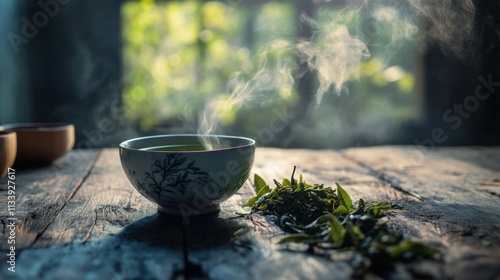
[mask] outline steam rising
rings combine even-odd
[[[361,40],[351,36],[347,27],[343,25],[332,23],[327,26],[318,29],[311,41],[305,41],[298,43],[296,47],[299,55],[302,62],[306,62],[310,70],[316,72],[319,83],[319,87],[316,93],[316,98],[317,104],[320,104],[324,95],[332,86],[337,93],[341,92],[343,86],[345,82],[352,78],[357,78],[359,73],[360,67],[364,59],[370,56],[366,44]],[[318,27],[317,23],[310,19],[309,22],[313,22]]]
[[[433,1],[423,0],[408,0],[411,6],[415,9],[417,13],[423,20],[426,25],[426,30],[422,35],[425,42],[438,42],[443,52],[452,54],[460,58],[463,58],[468,55],[468,52],[475,51],[469,48],[474,30],[474,18],[476,11],[474,4],[472,0],[437,0]]]
[[[234,110],[244,106],[252,106],[256,105],[257,101],[262,101],[266,99],[268,94],[280,94],[283,96],[290,95],[294,84],[294,78],[292,74],[294,69],[293,62],[289,59],[274,59],[270,58],[277,52],[287,52],[291,50],[289,42],[282,40],[276,40],[269,44],[259,55],[262,67],[255,75],[248,79],[241,73],[236,73],[227,86],[232,95],[227,99],[220,97],[210,101],[205,107],[200,116],[200,121],[198,133],[206,135],[214,133],[221,116],[226,110]],[[213,145],[209,138],[200,138],[204,143],[205,148],[212,149]],[[214,137],[213,142],[218,140]]]
[[[393,51],[409,40],[414,40],[419,30],[411,19],[420,19],[420,35],[423,50],[428,43],[437,42],[443,50],[459,57],[465,56],[473,34],[475,7],[471,0],[404,0],[389,1],[382,0],[378,1],[366,1],[362,4],[356,1],[346,1],[350,9],[344,9],[341,14],[351,18],[364,16],[370,18],[360,21],[364,26],[357,26],[348,17],[347,24],[335,18],[326,23],[320,23],[305,15],[301,16],[301,22],[313,28],[313,36],[305,40],[297,41],[280,39],[274,41],[259,52],[260,69],[253,76],[249,77],[242,73],[235,74],[228,85],[229,96],[220,96],[210,101],[200,114],[198,134],[213,134],[225,110],[235,110],[243,106],[253,107],[262,103],[272,95],[286,96],[291,93],[297,80],[303,74],[298,71],[297,60],[307,66],[316,76],[318,87],[315,95],[318,106],[326,93],[330,92],[339,93],[347,91],[346,82],[358,78],[363,61],[373,55],[383,58],[384,62],[388,62]],[[384,38],[384,42],[373,43],[372,39],[377,36]],[[330,2],[329,0],[313,0],[316,5]],[[282,56],[273,56],[277,53],[285,53],[290,55]],[[204,143],[207,148],[211,148],[213,143]]]

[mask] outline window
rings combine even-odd
[[[313,6],[305,5],[300,1],[146,1],[126,1],[122,7],[123,33],[123,54],[125,73],[124,103],[128,120],[135,123],[141,131],[192,132],[198,126],[199,114],[207,103],[216,99],[221,103],[219,133],[243,135],[255,138],[263,145],[298,147],[331,148],[376,144],[390,141],[402,126],[421,117],[422,103],[419,91],[419,61],[414,40],[416,20],[401,15],[392,7],[371,5],[363,8],[327,2]],[[336,92],[334,86],[328,87],[320,105],[315,105],[315,94],[321,86],[322,67],[330,67],[324,71],[336,71],[335,59],[341,59],[343,64],[353,58],[347,53],[340,55],[337,50],[352,50],[348,47],[324,44],[333,32],[344,32],[343,36],[366,43],[371,56],[363,57],[359,74],[346,80],[346,84]],[[268,79],[251,85],[263,88],[251,93],[260,95],[259,100],[251,102],[244,101],[241,108],[235,108],[228,100],[233,89],[231,82],[238,72],[237,81],[250,82],[267,66],[271,65]],[[309,71],[309,75],[303,75],[303,65],[294,47],[310,35],[312,30],[316,32],[311,42],[324,49],[324,65]],[[280,137],[271,137],[262,132],[276,116],[276,109],[297,116],[287,124],[287,128],[274,132],[281,133]],[[276,86],[267,88],[266,82],[277,82]],[[293,80],[286,80],[289,73]],[[287,73],[275,74],[281,70]]]

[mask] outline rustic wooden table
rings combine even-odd
[[[6,178],[0,180],[2,233],[1,279],[182,279],[183,261],[183,231],[178,219],[158,213],[155,205],[144,198],[129,184],[121,168],[117,148],[95,151],[73,151],[52,166],[28,170],[16,170],[14,212],[8,213],[8,182]],[[426,242],[441,249],[441,259],[398,267],[390,276],[397,278],[425,277],[475,279],[500,279],[500,148],[469,147],[443,148],[424,154],[414,147],[389,147],[357,148],[338,151],[290,150],[266,148],[257,149],[253,171],[268,181],[288,177],[296,164],[308,182],[333,185],[336,180],[356,199],[363,197],[369,200],[389,200],[409,210],[390,212],[386,220],[393,229],[404,232],[409,238]],[[254,192],[248,181],[241,190],[223,205],[220,214],[193,218],[186,230],[189,266],[195,278],[226,279],[348,279],[356,268],[356,259],[344,255],[334,260],[286,250],[275,243],[284,234],[274,223],[272,218],[254,214],[249,217],[241,217],[235,214]],[[9,271],[8,254],[12,254],[8,238],[13,234],[15,242],[15,272]],[[11,231],[11,218],[15,218],[15,233]]]

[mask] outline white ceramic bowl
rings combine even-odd
[[[188,135],[160,135],[133,139],[124,142],[119,145],[121,163],[127,177],[134,187],[144,196],[157,204],[160,212],[179,215],[186,217],[214,212],[220,209],[219,203],[227,199],[239,190],[249,176],[254,161],[255,141],[248,138],[229,136]],[[212,150],[203,150],[202,140],[213,140],[217,136],[218,142]]]

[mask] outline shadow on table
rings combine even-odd
[[[124,241],[134,241],[146,243],[155,247],[163,247],[176,250],[182,250],[183,244],[183,228],[182,217],[178,216],[168,215],[159,212],[155,214],[141,219],[127,226],[116,236]],[[200,250],[228,244],[233,237],[234,233],[245,226],[239,219],[220,216],[217,213],[200,216],[194,216],[190,217],[189,222],[186,226],[187,243],[190,250]]]

